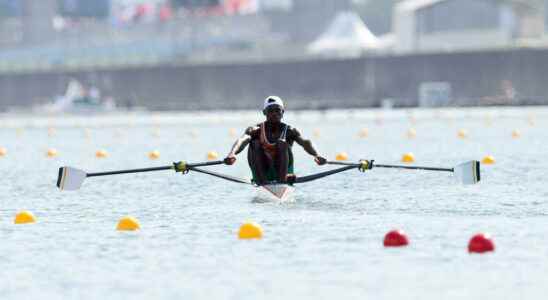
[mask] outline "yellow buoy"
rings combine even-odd
[[[160,152],[158,150],[154,150],[148,153],[148,155],[149,159],[154,160],[159,158],[160,156]]]
[[[360,138],[364,138],[368,137],[369,133],[368,129],[366,128],[364,128],[360,130],[358,134],[358,135]]]
[[[241,226],[239,230],[238,237],[241,239],[258,239],[262,238],[263,234],[263,231],[260,225],[254,222],[246,222]]]
[[[0,147],[0,157],[6,156],[7,154],[7,149],[3,147]]]
[[[518,130],[513,130],[512,133],[512,138],[516,139],[520,137],[521,137],[521,132]]]
[[[31,212],[27,211],[22,211],[18,213],[17,213],[14,220],[14,224],[23,224],[34,223],[36,222],[36,218],[35,217]]]
[[[97,153],[95,154],[97,158],[104,158],[108,157],[108,152],[106,150],[102,149],[99,150],[95,152]]]
[[[213,160],[217,159],[219,155],[218,154],[217,152],[213,151],[209,151],[207,154],[207,159],[209,160]]]
[[[117,225],[117,230],[122,231],[134,231],[140,229],[140,225],[138,221],[133,217],[129,216],[125,216],[120,219]]]
[[[407,132],[407,136],[410,140],[411,139],[415,138],[417,134],[415,129],[414,128],[410,128]]]
[[[459,131],[458,129],[457,135],[459,138],[464,139],[468,137],[468,132],[466,130],[462,129],[460,129]]]
[[[348,154],[345,152],[341,152],[337,154],[335,159],[338,161],[344,161],[348,160]]]
[[[410,153],[405,153],[402,157],[402,162],[409,163],[411,163],[415,161],[415,158],[413,153],[409,152]]]
[[[495,163],[495,158],[491,155],[489,155],[485,156],[482,160],[482,164],[488,164],[486,165],[493,164]]]
[[[52,158],[56,157],[58,154],[57,150],[53,148],[49,148],[47,151],[47,157]]]

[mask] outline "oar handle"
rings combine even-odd
[[[328,161],[327,164],[332,165],[350,166],[355,166],[357,167],[361,165],[357,163],[340,162],[334,161],[333,161]]]
[[[175,169],[175,165],[169,165],[171,166],[166,166],[147,168],[132,169],[124,170],[112,171],[92,173],[87,173],[86,177],[91,177],[102,176],[122,174],[133,173],[149,172],[156,171],[171,170]],[[186,164],[187,169],[188,168],[206,166],[219,165],[225,163],[222,161],[212,161],[210,162],[202,162],[198,163]]]
[[[199,167],[208,166],[224,164],[224,161],[210,161],[212,162],[207,162],[195,163],[187,164],[187,167]]]

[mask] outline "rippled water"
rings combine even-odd
[[[0,145],[8,149],[8,155],[0,159],[2,174],[0,182],[0,299],[382,299],[544,299],[548,278],[548,188],[546,184],[548,161],[548,108],[486,109],[387,111],[287,112],[286,119],[313,140],[320,152],[330,158],[345,150],[353,161],[363,157],[385,163],[399,163],[402,153],[413,152],[419,165],[450,166],[490,154],[498,160],[494,166],[482,166],[482,182],[475,186],[460,186],[446,173],[377,169],[364,174],[354,170],[297,187],[296,202],[282,205],[250,203],[256,193],[252,188],[193,173],[184,176],[168,171],[87,179],[78,192],[61,192],[54,186],[59,165],[77,166],[89,172],[166,165],[179,160],[202,161],[211,149],[225,155],[235,138],[229,135],[230,127],[240,131],[262,118],[256,113],[114,115],[90,117],[34,118],[4,114],[0,122]],[[497,251],[488,255],[469,255],[466,250],[468,240],[476,231],[493,234]],[[235,238],[239,225],[247,219],[261,223],[266,235],[260,241],[242,241]],[[411,246],[399,249],[382,248],[384,234],[395,227],[407,231]],[[295,146],[296,168],[301,176],[329,168],[315,166],[309,156]],[[116,232],[116,222],[126,214],[139,219],[142,229],[137,232]],[[34,225],[13,225],[14,214],[23,209],[31,210],[39,221]],[[249,176],[244,155],[240,155],[236,166],[211,169],[238,176]],[[148,160],[147,152],[156,149],[162,154],[157,161]],[[108,150],[108,159],[94,158],[96,149]],[[48,148],[58,149],[58,158],[45,158]],[[405,134],[410,127],[416,128],[417,137],[409,140]],[[357,132],[364,127],[369,129],[369,137],[359,139]],[[469,131],[468,139],[456,138],[459,128]],[[518,140],[511,137],[512,130],[520,130],[522,135]]]

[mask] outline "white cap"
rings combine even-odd
[[[276,96],[270,96],[266,98],[264,102],[264,106],[263,109],[265,109],[270,106],[273,105],[278,105],[283,109],[284,109],[284,105],[283,101],[280,97]]]

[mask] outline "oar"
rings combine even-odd
[[[419,170],[436,171],[449,172],[453,173],[462,184],[477,184],[480,180],[480,161],[469,161],[458,165],[452,168],[429,167],[421,166],[390,165],[384,164],[377,164],[371,161],[369,168],[387,168],[408,169]],[[326,163],[333,165],[337,165],[352,166],[360,168],[362,165],[363,160],[359,163],[355,163],[337,162],[329,161]]]
[[[88,173],[79,169],[67,166],[59,168],[57,183],[57,187],[62,190],[75,190],[79,189],[87,177],[92,177],[113,175],[133,173],[137,173],[168,170],[174,170],[177,172],[186,172],[195,167],[208,166],[224,164],[224,161],[212,161],[210,162],[204,162],[188,164],[184,162],[178,162],[168,166],[134,169],[111,171],[106,172]]]
[[[358,164],[354,165],[349,165],[339,168],[319,173],[306,176],[298,177],[295,179],[295,183],[304,183],[319,179],[325,177],[335,174],[343,172],[349,170],[354,169],[358,167]]]
[[[197,168],[194,166],[190,166],[189,168],[190,170],[209,175],[219,178],[229,181],[237,183],[248,184],[252,184],[251,180],[249,180],[232,176],[219,173],[207,170]]]

